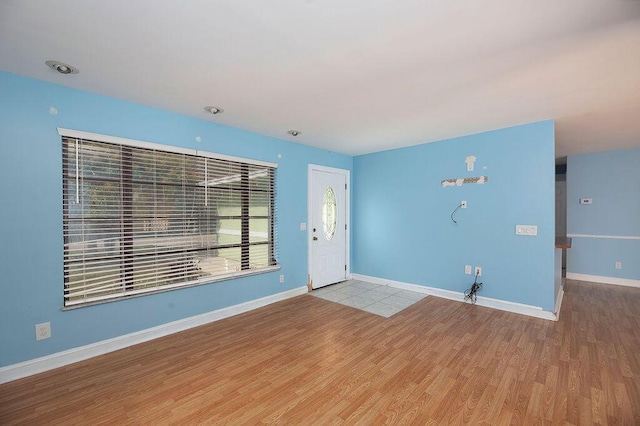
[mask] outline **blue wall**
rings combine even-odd
[[[571,156],[567,158],[567,212],[568,234],[635,237],[635,240],[583,237],[573,237],[572,247],[567,254],[567,272],[608,277],[640,280],[640,149],[632,149]],[[579,205],[579,198],[592,198],[593,205]],[[622,269],[615,269],[615,262],[622,262]]]
[[[546,121],[449,140],[355,157],[353,177],[353,243],[352,272],[360,274],[460,292],[470,287],[474,277],[464,274],[464,265],[482,266],[483,270],[481,296],[538,306],[548,311],[554,311],[554,239],[555,233],[554,122]],[[488,175],[489,181],[485,185],[469,184],[458,187],[442,187],[441,180],[445,179]],[[538,225],[538,237],[515,236],[515,224]],[[462,199],[468,201],[468,208],[459,210],[455,215],[458,225],[451,221],[450,214]],[[468,155],[476,155],[475,171],[467,173],[464,161]]]
[[[192,118],[6,73],[0,72],[0,239],[0,367],[129,333],[306,285],[307,279],[307,233],[299,231],[299,222],[307,222],[307,164],[312,163],[352,170],[353,158]],[[281,271],[66,311],[61,310],[63,304],[61,142],[55,127],[60,127],[190,148],[279,163],[277,185],[279,244],[279,260]],[[35,342],[34,324],[51,321],[52,338]],[[278,283],[281,272],[287,278],[284,284]],[[58,115],[49,115],[52,106],[58,109]],[[196,136],[203,138],[201,143],[195,141]]]
[[[357,157],[350,157],[151,108],[6,73],[0,72],[0,263],[0,367],[126,334],[306,285],[307,277],[307,233],[299,231],[299,223],[307,220],[307,165],[311,163],[352,170],[352,272],[457,291],[469,288],[473,278],[462,271],[465,264],[483,266],[483,296],[533,305],[553,311],[554,165],[554,123],[548,121],[434,143]],[[63,311],[61,142],[56,127],[66,128],[209,151],[278,163],[279,243],[281,271],[93,306]],[[442,188],[440,181],[444,178],[489,175],[488,184]],[[35,342],[34,324],[51,321],[52,338]],[[515,224],[538,224],[539,237],[516,237]],[[456,212],[457,226],[450,221],[449,214],[464,198],[470,207]],[[475,172],[466,172],[464,160],[467,155],[478,156]],[[280,272],[287,276],[284,285],[278,282]],[[58,115],[49,114],[50,106],[58,109]]]

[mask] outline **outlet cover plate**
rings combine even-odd
[[[47,322],[46,323],[36,324],[35,326],[36,340],[41,340],[46,339],[51,337],[51,331],[50,324],[51,323]]]
[[[537,225],[516,225],[516,235],[535,236],[537,236]]]

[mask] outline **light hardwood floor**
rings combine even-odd
[[[246,424],[269,423],[306,424],[506,424],[640,424],[640,289],[584,283],[568,282],[559,323],[551,322],[428,296],[390,319],[307,295],[301,296],[257,310],[32,377],[0,385],[0,424]]]

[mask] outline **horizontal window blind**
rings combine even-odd
[[[64,300],[65,307],[208,282],[271,269],[276,265],[275,190],[276,167],[216,157],[212,154],[200,155],[138,146],[63,136]]]

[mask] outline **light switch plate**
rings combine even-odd
[[[537,225],[516,225],[516,235],[535,236],[537,236]]]

